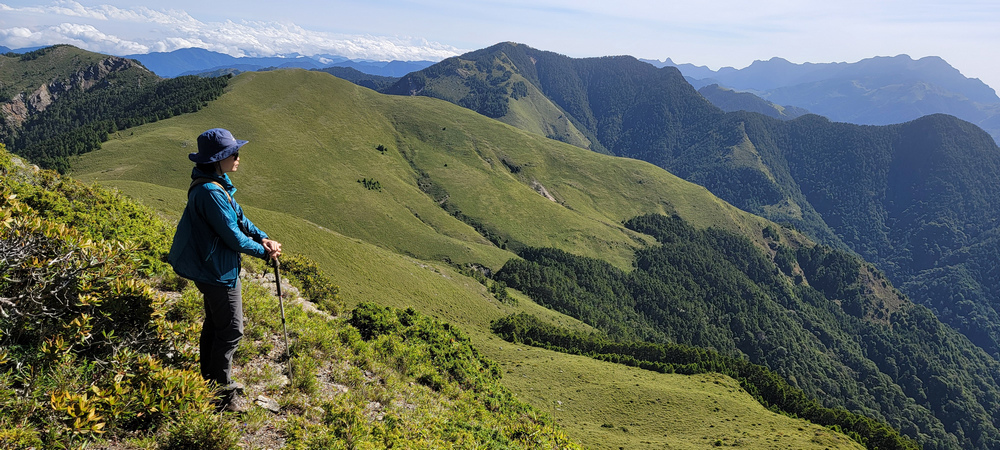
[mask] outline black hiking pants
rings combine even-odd
[[[238,279],[236,286],[232,288],[195,282],[196,286],[204,296],[205,317],[200,338],[200,367],[203,378],[222,387],[230,386],[233,381],[231,377],[233,355],[243,335],[243,315],[241,293],[241,283]]]

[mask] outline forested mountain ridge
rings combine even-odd
[[[570,117],[571,122],[612,154],[646,160],[710,189],[714,194],[743,209],[795,227],[834,247],[851,249],[876,264],[915,301],[928,306],[994,356],[1000,352],[1000,308],[991,256],[1000,253],[995,237],[996,214],[1000,207],[995,168],[1000,162],[1000,152],[986,133],[969,123],[944,115],[934,115],[898,125],[863,126],[832,122],[811,114],[785,122],[749,112],[724,113],[707,102],[672,67],[656,68],[628,57],[575,59],[513,43],[505,43],[457,57],[490,68],[490,61],[512,61],[520,74]],[[431,71],[437,66],[408,76],[429,85],[450,74]],[[451,78],[473,76],[468,72],[450,72]]]
[[[133,60],[84,51],[68,45],[59,45],[23,54],[10,54],[0,55],[0,79],[4,80],[0,88],[1,116],[0,138],[6,141],[8,137],[14,135],[29,117],[44,110],[55,101],[72,91],[84,91],[94,88],[110,74],[118,72],[132,72],[135,82],[155,83],[158,78]]]
[[[343,67],[335,66],[322,69],[316,69],[330,74],[367,88],[378,91],[386,88],[398,81],[398,77],[390,77],[368,74],[351,67]]]
[[[163,80],[134,60],[88,52],[68,45],[57,45],[22,54],[7,54],[0,57],[0,110],[0,140],[12,151],[45,168],[64,172],[70,168],[70,158],[100,147],[110,134],[144,123],[198,110],[221,93],[229,77],[208,78],[184,77]]]
[[[1000,218],[1000,151],[990,136],[970,123],[945,115],[934,115],[886,128],[856,128],[852,134],[841,124],[825,123],[819,128],[838,137],[817,140],[815,131],[795,130],[800,124],[788,124],[793,139],[803,139],[786,150],[790,168],[808,198],[853,249],[880,267],[914,299],[932,308],[946,322],[963,332],[973,341],[995,356],[1000,352],[1000,322],[995,320],[1000,303],[995,260],[1000,251],[996,237]],[[846,138],[862,145],[837,145],[832,143]]]
[[[491,85],[484,80],[523,78],[533,88],[526,98],[538,104],[551,104],[558,114],[542,114],[509,107],[525,100],[515,98],[512,90],[501,84],[492,88],[492,105],[500,105],[489,110],[470,108],[531,132],[541,128],[522,125],[526,123],[551,124],[554,117],[568,122],[570,129],[587,138],[583,142],[543,133],[550,137],[600,152],[644,160],[711,189],[716,195],[745,210],[761,213],[759,206],[767,206],[772,212],[763,216],[780,223],[788,223],[830,245],[844,246],[805,198],[787,174],[768,168],[774,161],[766,161],[744,138],[738,124],[719,125],[729,117],[694,90],[674,67],[659,69],[628,56],[575,59],[513,43],[503,43],[443,61],[422,71],[411,73],[383,92],[398,95],[426,95],[441,98],[466,107],[470,102],[463,99],[474,95],[475,91],[467,87],[471,83]],[[452,90],[437,89],[442,85],[459,86]],[[442,95],[441,91],[456,92],[461,95]],[[722,150],[726,155],[715,155]],[[508,74],[498,77],[494,73]]]
[[[930,448],[991,448],[997,440],[998,363],[920,306],[905,302],[874,269],[846,253],[813,246],[800,234],[741,211],[650,164],[627,158],[611,158],[516,129],[454,105],[433,99],[382,95],[321,73],[296,71],[243,74],[233,80],[229,91],[202,111],[139,128],[134,135],[118,135],[101,150],[80,158],[81,177],[118,186],[176,216],[187,180],[191,133],[207,122],[222,124],[249,138],[257,150],[236,175],[246,207],[279,215],[261,223],[320,261],[354,297],[406,304],[476,328],[496,315],[501,303],[479,303],[480,297],[450,296],[455,272],[440,265],[499,269],[518,252],[528,261],[530,248],[553,247],[592,259],[595,276],[565,275],[544,286],[571,299],[598,301],[580,310],[578,318],[608,331],[636,329],[641,339],[691,341],[766,365],[829,407],[843,406],[886,421]],[[485,350],[509,359],[506,369],[526,375],[519,396],[530,394],[559,371],[547,366],[523,368],[523,357],[482,337]],[[604,291],[587,291],[591,279],[639,276],[635,293],[608,301]],[[667,234],[622,226],[631,218],[647,215],[677,217]],[[378,276],[386,260],[370,260],[372,254],[391,251],[416,260],[394,277]],[[322,236],[331,230],[381,249],[343,254]],[[412,284],[410,280],[428,266],[441,271],[431,289]],[[747,144],[741,150],[741,164],[774,157]],[[593,417],[591,408],[579,408],[562,423],[579,423],[583,433],[593,432],[579,417]],[[724,114],[696,96],[715,116],[735,121],[745,115]],[[588,310],[626,317],[624,322],[600,319],[602,314],[583,314]],[[756,134],[755,123],[747,120],[740,137]],[[574,389],[592,390],[593,373]],[[788,123],[747,113],[770,124]],[[649,406],[617,410],[615,417]],[[670,434],[659,428],[648,439]]]
[[[722,87],[717,84],[711,84],[698,89],[699,93],[718,107],[727,112],[743,111],[760,113],[775,118],[788,120],[810,113],[805,109],[793,106],[781,106],[763,99],[751,93],[745,92],[740,92],[727,88]]]

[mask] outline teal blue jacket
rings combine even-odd
[[[187,204],[177,227],[168,260],[176,273],[185,278],[208,284],[235,287],[240,271],[240,253],[262,258],[266,258],[266,251],[260,242],[268,236],[248,219],[234,197],[236,190],[228,176],[202,172],[195,168],[192,173],[192,179],[207,178],[220,185],[211,182],[193,186],[189,191]]]

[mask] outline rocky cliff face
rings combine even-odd
[[[0,105],[0,135],[8,135],[15,132],[33,114],[43,111],[50,105],[64,94],[74,91],[85,91],[100,85],[111,74],[137,68],[149,72],[134,60],[110,56],[90,66],[81,68],[67,77],[60,77],[40,86],[31,92],[20,92]]]

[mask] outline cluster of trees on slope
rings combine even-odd
[[[841,409],[826,408],[771,370],[743,359],[723,356],[714,351],[677,344],[659,344],[637,341],[615,341],[599,335],[570,331],[542,322],[532,315],[521,313],[499,319],[492,324],[493,331],[507,341],[543,347],[552,350],[589,356],[593,358],[665,373],[695,374],[712,372],[725,374],[738,380],[743,388],[768,408],[844,432],[870,449],[916,449],[920,446],[914,441],[900,435],[898,431],[876,420]]]
[[[88,91],[70,93],[28,120],[16,137],[6,143],[12,150],[44,168],[65,172],[70,166],[69,157],[98,149],[111,133],[185,113],[195,112],[222,93],[228,82],[228,77],[206,78],[191,76],[169,79],[145,86],[129,83],[126,76],[111,75],[105,85]]]
[[[716,195],[739,208],[791,226],[836,249],[850,249],[877,265],[913,300],[929,308],[996,358],[1000,353],[1000,277],[995,262],[1000,254],[1000,151],[989,135],[971,124],[946,115],[932,115],[900,125],[863,126],[832,122],[811,114],[787,122],[748,112],[725,113],[707,102],[673,67],[659,69],[629,57],[576,59],[505,42],[458,58],[508,60],[515,71],[555,103],[590,140],[597,142],[593,149],[652,162],[683,178],[706,187]],[[429,85],[455,74],[434,66],[410,75]]]
[[[72,89],[62,93],[42,111],[34,112],[18,128],[6,130],[4,142],[11,150],[44,168],[65,172],[70,166],[70,157],[97,149],[112,133],[132,127],[186,113],[194,112],[221,95],[230,77],[204,78],[189,76],[162,80],[140,66],[135,66],[119,71],[112,71],[88,90]],[[20,56],[20,62],[32,61],[55,54],[48,48]]]
[[[1000,442],[1000,364],[955,331],[941,324],[928,309],[905,301],[872,268],[848,253],[821,246],[792,249],[770,237],[773,258],[743,237],[715,229],[696,230],[678,217],[642,216],[626,223],[630,229],[654,236],[661,245],[637,251],[635,269],[627,273],[599,260],[578,257],[555,249],[527,249],[498,272],[494,278],[524,292],[543,305],[574,316],[602,330],[615,340],[687,345],[716,350],[723,355],[766,366],[829,408],[842,408],[887,422],[927,448],[995,448]]]

